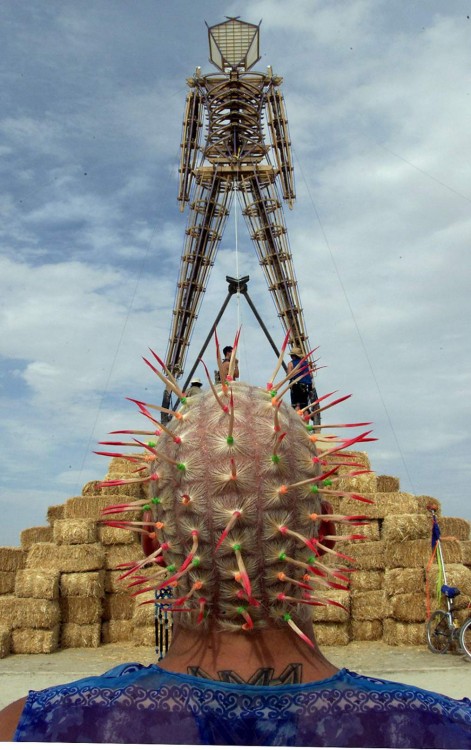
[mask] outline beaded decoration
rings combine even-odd
[[[146,449],[145,455],[96,451],[102,455],[126,458],[136,465],[136,477],[101,482],[101,487],[114,487],[135,482],[146,483],[148,498],[111,505],[103,511],[105,525],[134,530],[155,540],[155,550],[145,558],[127,564],[121,577],[128,579],[135,595],[171,587],[173,592],[167,602],[169,611],[178,612],[183,627],[216,623],[218,628],[245,632],[265,627],[268,622],[288,625],[304,640],[313,645],[295,622],[301,620],[306,606],[341,605],[329,597],[329,589],[348,589],[348,572],[342,561],[350,557],[329,548],[329,542],[364,538],[359,534],[321,536],[321,519],[358,527],[368,522],[365,515],[321,514],[321,498],[346,497],[367,503],[373,502],[357,493],[335,489],[339,466],[351,467],[343,477],[368,473],[341,452],[356,444],[372,440],[368,431],[349,439],[322,436],[324,450],[318,452],[316,445],[321,435],[310,423],[312,411],[328,409],[318,403],[299,413],[282,401],[289,388],[289,378],[283,377],[275,384],[288,341],[286,336],[275,370],[265,389],[231,379],[233,368],[226,381],[214,386],[208,375],[209,388],[194,397],[185,397],[164,362],[151,350],[152,356],[162,369],[144,357],[146,364],[181,401],[176,411],[130,398],[151,424],[151,430],[123,430],[115,432],[135,436],[129,441],[106,441],[102,444]],[[112,515],[145,510],[150,521],[111,519]],[[156,411],[170,413],[173,419],[165,426],[155,416]],[[332,567],[321,561],[325,551],[339,562]],[[331,425],[335,428],[363,426],[370,423]],[[238,342],[237,334],[230,363],[235,362]],[[289,377],[296,379],[296,371],[310,355],[306,355]],[[220,363],[219,344],[216,337],[217,358]]]

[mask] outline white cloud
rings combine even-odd
[[[313,345],[321,344],[318,390],[356,394],[339,408],[336,419],[374,419],[380,442],[367,445],[375,469],[400,476],[404,487],[442,498],[456,515],[470,516],[465,501],[468,473],[470,362],[468,350],[469,291],[469,110],[470,26],[461,0],[446,8],[441,2],[398,6],[370,0],[298,0],[295,11],[282,0],[261,0],[236,6],[207,0],[192,8],[178,0],[164,9],[145,3],[132,9],[97,0],[85,15],[68,0],[59,9],[27,2],[28,16],[14,6],[8,11],[15,34],[0,33],[9,68],[1,80],[8,105],[0,115],[1,155],[5,167],[0,185],[2,259],[0,263],[3,378],[0,396],[4,414],[2,446],[7,503],[44,508],[105,473],[106,463],[89,453],[108,430],[130,426],[134,409],[121,396],[161,392],[140,359],[149,344],[161,353],[165,350],[187,218],[178,213],[176,198],[180,139],[187,78],[198,64],[208,71],[205,20],[212,24],[236,14],[256,23],[262,17],[260,70],[268,63],[285,78],[284,88],[295,156],[298,202],[286,218],[307,323]],[[258,383],[269,377],[274,357],[244,300],[233,299],[219,327],[220,340],[230,341],[240,320],[243,324],[241,367]],[[234,227],[230,218],[203,302],[187,362],[192,363],[226,294],[225,275],[236,275]],[[278,344],[283,337],[243,221],[239,214],[239,273],[250,273],[249,292]],[[9,511],[12,531],[29,525]],[[204,358],[213,367],[212,347]]]

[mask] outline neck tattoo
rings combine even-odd
[[[218,670],[216,678],[208,674],[198,666],[190,666],[186,669],[188,674],[197,677],[235,684],[242,684],[264,686],[269,686],[293,684],[300,684],[302,681],[302,665],[298,663],[291,663],[280,673],[278,677],[274,677],[274,668],[270,667],[262,667],[256,670],[252,676],[248,679],[243,679],[235,670]]]

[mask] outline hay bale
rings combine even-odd
[[[133,618],[134,608],[134,601],[128,593],[112,593],[104,595],[103,620],[127,620]],[[149,596],[152,597],[152,591]]]
[[[143,559],[144,555],[140,544],[136,543],[130,545],[118,545],[106,548],[105,555],[105,566],[107,570],[112,570],[117,569],[118,565]]]
[[[129,585],[129,579],[119,580],[123,573],[123,571],[119,571],[107,570],[105,573],[105,593],[121,593],[128,592],[128,596],[130,594]]]
[[[312,618],[313,622],[348,622],[350,618],[350,592],[332,590],[327,593],[326,596],[333,601],[337,602],[343,606],[341,607],[335,605],[327,604],[324,606],[312,606]]]
[[[425,622],[426,618],[426,608],[425,595],[422,593],[405,593],[390,597],[388,601],[388,616],[404,623],[414,623]]]
[[[429,539],[419,539],[414,541],[406,541],[400,544],[392,543],[387,543],[385,547],[385,560],[387,568],[395,568],[399,567],[410,568],[426,567],[429,561],[432,551]],[[456,541],[443,541],[442,544],[444,558],[448,564],[461,563],[461,551],[460,542]]]
[[[62,545],[58,546],[52,543],[40,543],[32,546],[28,554],[26,566],[28,568],[54,569],[63,572],[82,572],[102,569],[105,561],[105,555],[102,546],[98,543],[92,544],[70,545]]]
[[[108,472],[105,478],[114,478],[115,475],[123,475],[128,477],[132,475],[135,477],[133,474],[136,468],[137,464],[122,458],[114,458],[109,462]],[[129,453],[135,458],[142,459],[146,455],[143,451],[138,453]],[[147,462],[143,461],[143,465]]]
[[[146,496],[145,484],[134,482],[133,483],[114,486],[104,486],[100,488],[100,494],[103,496],[108,498],[108,505],[110,502],[110,496],[115,496],[117,495],[126,496],[128,500],[133,499],[145,498]],[[136,478],[136,475],[131,476],[123,472],[117,473],[110,473],[105,476],[104,482],[111,480],[123,480],[125,481],[132,478]]]
[[[102,516],[102,511],[113,502],[117,504],[129,502],[129,497],[122,493],[116,493],[112,500],[108,497],[101,496],[80,496],[69,498],[65,504],[64,515],[64,519],[81,519],[79,518],[100,520]],[[139,519],[139,511],[127,511],[124,513],[117,513],[109,516],[113,519]]]
[[[25,551],[29,550],[34,543],[45,542],[51,542],[53,538],[53,531],[51,526],[41,526],[39,527],[33,527],[22,531],[20,535],[21,546]]]
[[[59,598],[59,583],[60,573],[52,570],[48,571],[37,569],[25,569],[19,571],[16,575],[15,593],[17,597],[22,598],[44,599],[53,600]]]
[[[396,543],[419,539],[425,539],[429,540],[431,535],[431,519],[424,515],[416,514],[399,514],[395,515],[391,515],[385,518],[382,525],[381,535],[385,542]]]
[[[315,628],[315,637],[316,641],[319,646],[346,646],[350,641],[349,627],[347,623],[316,623]]]
[[[0,571],[7,572],[14,572],[24,567],[26,556],[25,552],[21,548],[13,547],[0,547]]]
[[[95,597],[102,598],[105,593],[105,571],[93,571],[95,572],[75,573],[65,573],[60,576],[60,592],[62,597]]]
[[[376,619],[378,620],[366,621],[352,621],[352,641],[378,641],[382,639],[383,631],[383,625],[382,620]]]
[[[348,544],[357,545],[362,544],[366,541],[380,541],[380,529],[378,521],[371,519],[367,525],[355,527],[340,523],[336,524],[337,531],[337,535],[360,534],[367,538],[363,540],[353,540]],[[355,556],[355,552],[351,552],[352,556]]]
[[[83,486],[82,491],[83,496],[91,495],[95,496],[101,494],[101,490],[99,486],[102,480],[93,480],[88,482]]]
[[[63,519],[55,522],[54,527],[54,542],[59,545],[68,544],[89,544],[97,541],[97,530],[95,521],[87,519]]]
[[[453,517],[441,517],[439,524],[442,538],[449,537],[460,540],[465,541],[469,540],[470,534],[470,523],[464,519]]]
[[[15,586],[16,572],[8,572],[0,571],[0,595],[9,594],[14,592]]]
[[[134,626],[132,634],[132,641],[134,645],[139,646],[150,646],[155,647],[156,641],[155,626],[142,626],[138,627]]]
[[[460,544],[462,555],[462,563],[465,565],[471,566],[471,541],[461,541]]]
[[[60,603],[62,618],[62,622],[73,623],[80,625],[84,625],[93,624],[101,621],[101,617],[103,608],[101,599],[97,597],[87,596],[72,596],[70,597],[61,597]]]
[[[11,646],[11,631],[9,628],[2,626],[0,629],[0,659],[4,658],[10,654]]]
[[[102,624],[101,638],[103,643],[114,643],[131,641],[133,636],[133,620],[122,620],[120,621],[109,621]]]
[[[350,576],[350,587],[351,591],[365,591],[380,590],[383,586],[384,572],[377,570],[369,570],[365,571],[361,570],[353,572]]]
[[[0,622],[4,627],[12,628],[16,620],[16,610],[18,599],[14,596],[8,595],[0,596]]]
[[[383,622],[383,641],[390,645],[423,645],[426,641],[426,632],[424,623],[409,623],[401,622],[391,619],[385,619]]]
[[[404,594],[415,593],[424,594],[425,590],[425,572],[423,568],[394,568],[385,571],[384,582],[384,588],[385,592],[388,596],[392,596],[400,594]]]
[[[461,627],[464,623],[471,615],[470,610],[466,607],[454,613],[454,618],[458,626]]]
[[[7,595],[0,598],[0,621],[8,627],[17,628],[25,627],[34,628],[52,628],[60,622],[60,608],[58,602],[45,599],[24,599]]]
[[[18,628],[13,630],[11,636],[11,652],[17,654],[44,654],[51,653],[57,650],[59,641],[60,626],[58,625],[53,628],[47,629]]]
[[[64,512],[65,508],[64,504],[60,504],[62,505],[49,506],[47,513],[47,520],[51,527],[52,527],[55,521],[64,518]]]
[[[101,543],[105,545],[128,544],[132,544],[136,539],[136,534],[129,530],[98,525],[98,538]]]
[[[389,492],[383,493],[378,492],[374,493],[366,493],[365,497],[374,501],[373,505],[349,498],[343,499],[340,504],[340,512],[345,515],[351,515],[362,514],[371,518],[382,519],[390,515],[404,514],[405,513],[412,514],[417,513],[417,501],[415,497],[409,493],[399,492]]]
[[[385,475],[379,475],[376,477],[377,481],[377,491],[382,493],[389,492],[400,492],[400,480],[396,477]]]
[[[376,591],[362,591],[352,592],[351,599],[351,608],[353,620],[360,621],[367,621],[380,620],[384,618],[386,611],[386,597],[382,590]]]
[[[385,549],[384,542],[380,541],[374,542],[364,542],[354,545],[346,543],[338,543],[335,549],[354,558],[353,567],[357,570],[379,570],[384,569],[385,565],[384,556]],[[338,557],[334,563],[335,567],[339,567]]]
[[[342,454],[345,458],[345,463],[359,463],[363,469],[372,470],[367,452],[357,451],[342,451]],[[349,473],[352,469],[347,466],[340,466],[338,470],[338,476]],[[336,465],[339,459],[332,455],[326,457],[326,462],[330,465]]]
[[[418,512],[430,516],[429,508],[433,508],[439,516],[441,513],[441,504],[437,499],[430,496],[424,495],[420,495],[416,497],[418,505]]]
[[[100,623],[83,625],[72,623],[67,623],[62,626],[61,637],[61,646],[64,648],[98,648],[100,644],[101,628]]]
[[[373,474],[368,474],[366,475],[361,475],[356,477],[340,476],[334,483],[335,490],[348,491],[370,494],[377,492],[377,477]]]
[[[153,599],[153,592],[146,592],[136,596],[132,621],[134,625],[138,627],[145,626],[150,626],[154,624],[155,618],[155,605]],[[152,603],[147,603],[151,599],[152,599]]]

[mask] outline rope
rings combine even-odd
[[[92,440],[94,436],[96,426],[101,412],[104,399],[108,392],[109,385],[117,360],[118,356],[124,337],[125,332],[131,313],[144,268],[147,262],[150,248],[157,230],[157,222],[156,222],[141,262],[134,287],[120,334],[112,360],[111,365],[104,384],[92,427],[88,439],[83,455],[77,480],[76,489],[78,495],[80,486],[82,482],[82,476],[86,460],[90,453],[90,448]]]
[[[240,277],[239,260],[239,251],[238,228],[238,215],[237,211],[238,199],[238,189],[234,180],[233,190],[234,194],[233,204],[234,206],[234,217],[235,239],[235,256],[236,274],[236,278],[239,279]],[[239,290],[236,295],[237,299],[237,329],[239,329],[241,324],[241,315],[240,294]]]
[[[351,304],[350,300],[343,282],[331,247],[310,190],[301,165],[293,148],[294,154],[316,217],[335,272],[358,336],[361,345],[382,405],[395,443],[402,463],[413,494],[416,494],[414,484],[410,475],[401,446],[396,433],[377,378],[365,342],[363,338]]]

